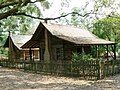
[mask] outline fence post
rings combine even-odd
[[[99,70],[100,74],[100,79],[103,79],[105,77],[104,74],[104,61],[101,61],[100,59],[99,64],[99,68],[100,72]]]
[[[36,61],[35,63],[35,73],[37,73],[37,67],[38,63]]]
[[[25,62],[24,60],[23,65],[24,72],[26,68],[24,67],[26,67]]]
[[[112,60],[112,75],[116,74],[115,73],[114,66],[114,60]]]

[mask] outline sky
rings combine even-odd
[[[72,12],[72,10],[71,12],[72,8],[76,7],[80,8],[81,12],[80,10],[80,12],[78,13],[83,14],[84,12],[82,9],[81,11],[82,7],[83,9],[87,3],[87,7],[85,8],[85,12],[88,13],[91,13],[89,12],[94,11],[94,2],[92,2],[96,0],[66,0],[70,2],[68,3],[70,4],[66,3],[62,6],[61,5],[62,1],[67,1],[65,0],[48,0],[46,1],[50,2],[51,5],[49,9],[45,9],[42,7],[41,7],[40,3],[36,5],[40,8],[40,9],[42,13],[44,19],[45,18],[53,18],[61,16],[61,15],[63,12],[67,14],[68,13]],[[111,9],[109,8],[104,8],[100,9],[97,13],[97,18],[101,19],[102,18],[106,17],[106,15],[108,15],[111,13]],[[88,17],[84,19],[84,17],[78,17],[81,19],[83,18],[84,21],[79,20],[82,22],[80,23],[85,22],[94,23],[92,22],[96,21],[96,19],[95,14],[90,14],[89,17]],[[68,23],[64,21],[62,22],[58,21],[60,20],[56,20],[54,21],[50,21],[48,22],[52,23],[67,24],[68,24]],[[117,10],[118,13],[120,13],[120,8],[119,8],[120,6],[119,6],[115,5],[112,6],[114,7],[118,7]],[[71,16],[70,15],[69,16],[65,17],[66,19],[70,21]],[[119,5],[120,5],[120,1],[120,0],[113,0],[114,2],[119,3]],[[62,20],[64,19],[65,20],[63,17]],[[70,22],[69,23],[70,25]]]
[[[52,7],[51,5],[50,9],[46,10],[48,9],[41,11],[44,12],[44,17],[53,17],[60,16],[60,13],[63,12],[70,13],[72,8],[75,7],[80,7],[85,5],[86,3],[86,1],[92,1],[90,0],[67,0],[70,1],[69,5],[66,4],[63,8],[61,5],[62,0],[49,0],[47,1],[52,2]],[[91,7],[92,9],[92,2],[89,6],[89,11]],[[42,7],[39,8],[42,10]]]
[[[70,10],[74,7],[79,7],[80,8],[85,6],[88,1],[89,3],[86,9],[88,12],[89,12],[94,9],[94,4],[93,0],[66,0],[69,1],[69,4],[65,3],[67,4],[62,7],[61,4],[62,1],[66,1],[64,0],[46,0],[51,3],[51,5],[50,9],[45,9],[41,12],[44,12],[43,15],[45,18],[48,17],[55,17],[60,16],[61,12],[65,12],[68,13],[72,11]],[[102,13],[107,14],[109,14],[111,12],[110,8],[105,8],[107,9],[104,9],[100,11],[101,13],[102,15]],[[117,3],[120,3],[120,0],[113,0]],[[120,12],[120,8],[118,6],[117,11]],[[40,7],[41,10],[44,8]]]

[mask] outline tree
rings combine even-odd
[[[107,39],[113,41],[117,43],[120,43],[120,36],[119,38],[120,34],[120,17],[118,16],[109,16],[107,17],[99,20],[94,24],[94,28],[93,33],[96,34],[101,38]]]
[[[105,39],[116,42],[117,44],[118,42],[117,51],[119,51],[120,47],[120,15],[114,15],[112,16],[108,16],[95,22],[93,32],[95,34],[99,37]]]
[[[8,31],[12,31],[12,33],[15,33],[16,31],[22,34],[26,34],[25,33],[34,21],[35,20],[30,17],[34,17],[33,18],[42,16],[40,9],[37,7],[36,2],[40,2],[43,7],[49,8],[49,2],[45,0],[0,0],[0,29],[1,27],[0,32]]]
[[[114,12],[115,13],[120,13],[118,12],[119,2],[116,0],[86,0],[84,4],[82,3],[78,5],[80,6],[76,6],[71,9],[71,12],[74,12],[70,14],[72,15],[71,16],[67,16],[64,18],[60,18],[60,20],[55,22],[59,22],[60,24],[60,21],[63,25],[63,23],[67,24],[71,24],[76,26],[85,27],[90,30],[92,30],[94,20],[98,19],[102,17],[104,17],[108,15],[110,15]],[[62,15],[67,14],[66,12],[62,12]]]
[[[4,19],[10,16],[18,15],[22,15],[27,16],[28,15],[29,16],[33,14],[35,11],[34,17],[36,13],[36,15],[40,15],[40,12],[38,8],[35,3],[37,2],[41,2],[43,6],[44,5],[45,7],[45,4],[47,9],[49,7],[44,3],[49,3],[44,0],[35,0],[37,1],[29,0],[0,0],[0,12],[1,10],[0,15],[0,20]]]

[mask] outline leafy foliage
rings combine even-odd
[[[97,21],[94,25],[94,28],[93,33],[97,35],[98,37],[112,41],[116,42],[117,44],[118,42],[117,51],[119,51],[120,47],[119,49],[120,45],[119,47],[120,43],[120,16],[118,15],[113,15],[115,16],[110,16]]]
[[[16,32],[21,34],[25,34],[30,27],[31,27],[32,23],[34,23],[34,20],[31,18],[23,16],[25,15],[15,16],[14,15],[11,17],[6,18],[8,19],[3,19],[0,21],[1,25],[0,27],[4,30],[2,31],[7,31],[5,32],[10,31],[13,33],[17,33]],[[16,13],[15,11],[15,15],[17,13],[22,13],[20,14],[24,13],[23,14],[25,13],[29,15],[33,15],[38,17],[42,16],[42,15],[39,9],[36,5],[37,4],[31,3],[30,3],[26,4],[26,5],[21,7],[21,9],[20,7]],[[0,14],[4,13],[4,12],[8,11],[13,8],[15,7],[13,6],[7,6],[9,7],[5,6],[7,7],[2,8],[0,12]],[[6,1],[3,1],[1,5],[3,5],[6,3],[4,2],[10,3]],[[27,1],[28,0],[23,0],[23,3]]]
[[[80,22],[81,19],[77,16],[79,15],[73,14],[72,14],[71,18],[71,22],[74,26],[78,26],[81,21]],[[71,10],[74,12],[80,12],[80,9],[76,7],[75,7]]]
[[[2,47],[5,42],[4,41],[6,40],[6,36],[4,35],[5,36],[1,35],[0,36],[0,56],[7,57],[8,55],[7,49],[6,51],[5,48]]]
[[[97,35],[101,38],[102,38],[114,41],[117,43],[119,43],[120,41],[120,36],[119,38],[120,34],[120,17],[106,17],[108,18],[104,18],[100,20],[99,20],[94,24],[94,28],[93,33]]]
[[[72,56],[72,61],[75,62],[80,62],[81,60],[85,60],[83,61],[88,60],[93,60],[92,56],[89,54],[82,53],[80,54],[76,52],[74,52]]]
[[[46,9],[49,9],[50,7],[50,3],[49,2],[44,0],[45,1],[40,4]]]
[[[79,68],[81,63],[82,66],[83,65],[81,68],[82,68],[84,74],[84,68],[86,67],[83,67],[85,64],[85,62],[91,60],[89,61],[94,60],[90,54],[80,53],[82,54],[80,54],[76,52],[74,52],[72,58],[72,64],[71,68],[72,66],[72,71],[73,71],[79,74],[80,70]]]

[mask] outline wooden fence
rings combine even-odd
[[[0,61],[0,65],[4,67],[20,69],[23,69],[25,71],[37,73],[49,74],[54,75],[58,75],[74,77],[78,77],[82,79],[96,80],[100,79],[113,75],[120,73],[120,60],[103,61],[96,60],[90,61],[88,60],[84,61],[80,60],[82,61],[75,63],[67,62],[63,61],[65,62],[32,62],[28,61],[28,62],[23,61],[19,62],[21,61],[12,62],[14,61],[3,60],[5,61]]]
[[[115,75],[119,73],[120,73],[120,60],[109,60],[111,61],[107,61],[103,62],[103,71],[102,69],[103,73],[101,74],[103,74],[103,78],[106,77]]]

